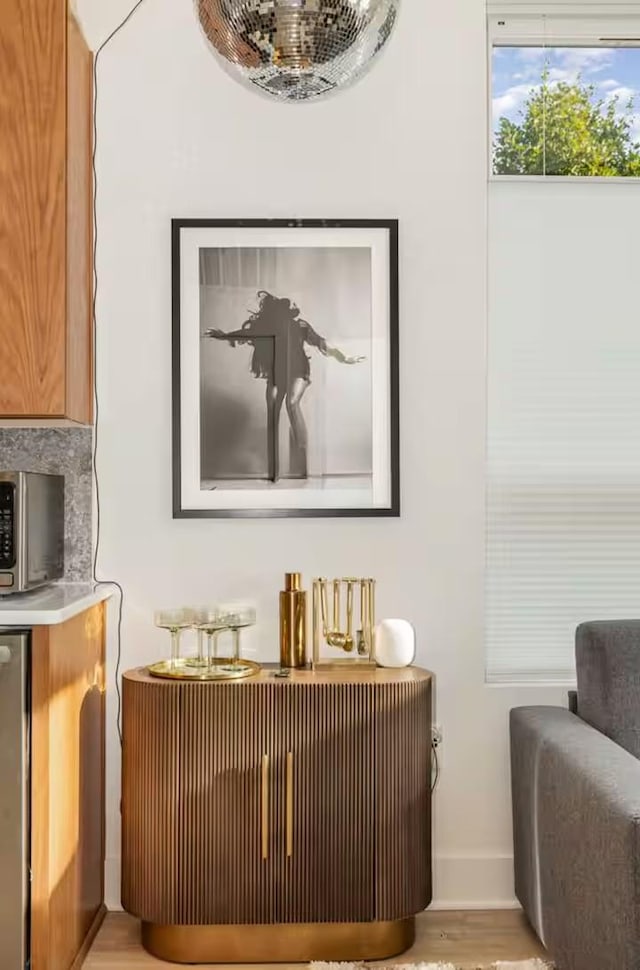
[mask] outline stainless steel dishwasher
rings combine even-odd
[[[0,629],[0,970],[22,970],[30,965],[30,690],[30,640],[28,632]]]

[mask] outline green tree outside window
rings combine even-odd
[[[640,177],[640,143],[632,141],[633,111],[633,98],[621,107],[618,97],[610,100],[596,99],[595,86],[584,83],[580,77],[574,83],[549,81],[549,70],[545,67],[540,86],[532,89],[520,112],[521,120],[515,123],[504,117],[500,119],[493,143],[493,172],[498,175],[533,175],[623,177]]]

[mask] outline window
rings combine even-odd
[[[574,676],[574,630],[584,620],[640,616],[640,302],[637,283],[640,260],[640,179],[492,178],[489,188],[489,319],[487,503],[487,681],[571,681]],[[597,63],[594,45],[571,46],[565,35],[555,51],[545,51],[549,71],[567,69],[569,55],[582,58],[581,75],[588,80],[587,65]],[[512,82],[524,47],[521,35],[493,60]],[[608,47],[601,83],[610,80],[632,88],[631,75],[612,70]],[[632,48],[616,63],[640,65],[639,52]],[[529,48],[530,62],[539,64],[539,45]],[[546,23],[547,34],[553,37],[554,23]],[[580,22],[572,24],[580,39]]]
[[[524,18],[495,18],[491,24],[491,80],[492,100],[491,171],[496,176],[631,177],[640,177],[640,22],[609,20],[598,22],[562,21],[548,17]]]

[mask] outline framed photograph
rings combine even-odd
[[[398,226],[396,220],[233,220],[175,219],[172,228],[173,284],[173,471],[174,517],[289,516],[399,516],[398,322]]]

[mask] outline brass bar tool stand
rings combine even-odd
[[[375,580],[368,578],[339,578],[331,580],[319,578],[313,582],[313,669],[376,667],[373,631],[375,624]],[[326,653],[327,646],[330,650],[342,652],[342,657]],[[358,625],[353,627],[357,619]]]

